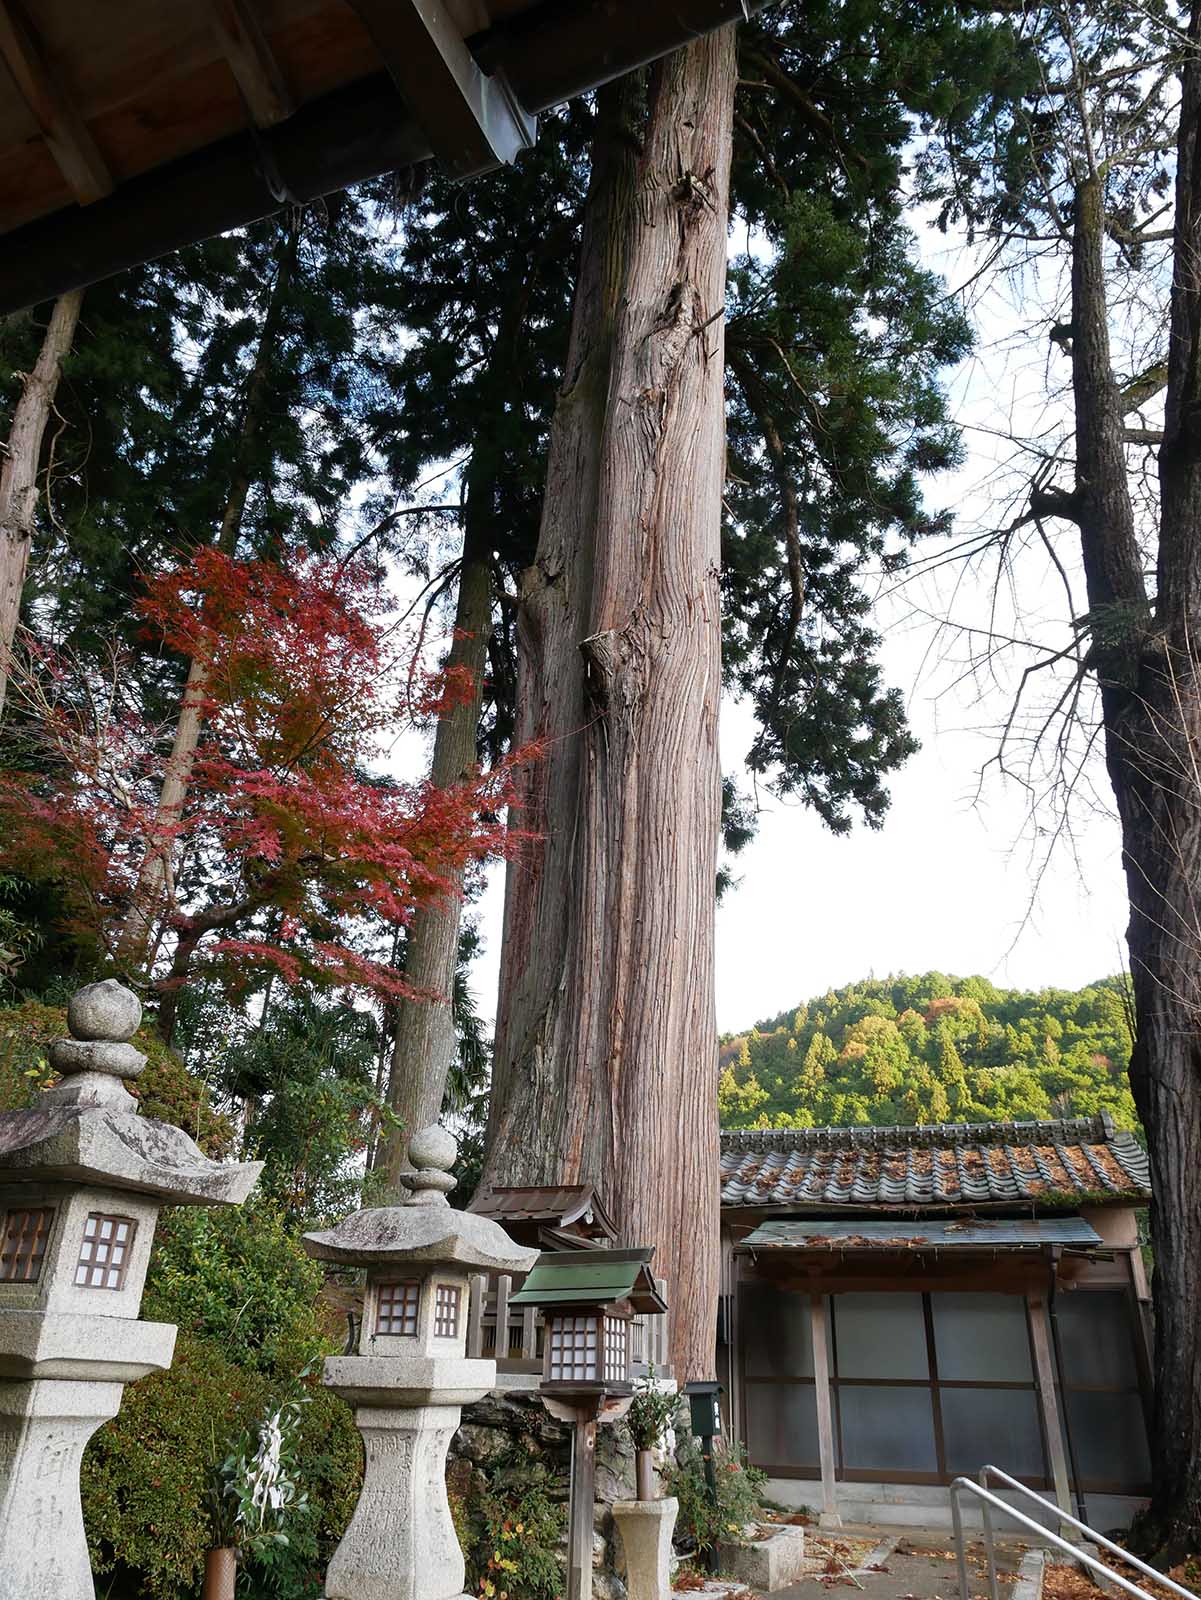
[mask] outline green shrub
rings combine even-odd
[[[146,1319],[172,1322],[213,1342],[237,1365],[281,1379],[291,1378],[332,1347],[318,1298],[323,1284],[322,1270],[304,1253],[298,1236],[271,1202],[253,1194],[243,1206],[219,1209],[176,1208],[161,1217],[142,1310]]]
[[[660,1388],[655,1381],[653,1367],[638,1387],[624,1419],[636,1450],[653,1450],[662,1443],[672,1422],[679,1404],[679,1396],[677,1392]]]
[[[700,1552],[708,1551],[720,1542],[738,1538],[746,1524],[757,1520],[760,1514],[759,1492],[765,1480],[765,1474],[749,1465],[741,1446],[730,1446],[723,1441],[715,1441],[713,1457],[717,1495],[715,1503],[705,1478],[703,1457],[695,1442],[690,1440],[683,1447],[677,1464],[665,1473],[664,1494],[676,1497],[679,1503],[675,1534],[678,1543],[688,1545]]]
[[[213,1345],[181,1330],[172,1368],[127,1387],[119,1416],[97,1432],[84,1455],[81,1476],[85,1524],[95,1573],[114,1576],[113,1594],[145,1594],[151,1600],[175,1600],[197,1592],[210,1537],[204,1497],[214,1462],[222,1457],[227,1441],[257,1418],[269,1398],[269,1384],[261,1374],[239,1369]]]
[[[280,1392],[264,1374],[237,1366],[210,1342],[181,1331],[172,1368],[128,1387],[119,1416],[96,1433],[84,1456],[81,1477],[85,1522],[94,1572],[110,1582],[100,1590],[116,1599],[194,1600],[202,1577],[205,1553],[213,1541],[208,1495],[215,1468],[241,1433],[254,1427]],[[240,1593],[284,1600],[307,1600],[320,1594],[323,1570],[352,1513],[362,1471],[361,1446],[349,1408],[312,1381],[302,1411],[297,1455],[308,1506],[288,1523],[288,1545],[272,1552],[269,1562],[250,1560],[240,1582]]]

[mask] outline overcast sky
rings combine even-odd
[[[1122,967],[1126,912],[1117,833],[1099,760],[1073,809],[1073,836],[1050,847],[1056,818],[1046,805],[1033,814],[1022,783],[982,771],[993,754],[1023,666],[1035,658],[1017,651],[1002,653],[986,676],[962,672],[981,644],[981,634],[937,633],[931,618],[949,612],[961,624],[1029,634],[1057,649],[1068,607],[1061,584],[1032,532],[1011,581],[994,589],[995,565],[986,557],[968,570],[951,563],[898,590],[881,585],[878,614],[886,679],[905,694],[911,723],[923,747],[890,782],[892,805],[882,828],[833,837],[810,812],[762,793],[759,835],[731,865],[739,881],[717,911],[717,1014],[722,1032],[739,1030],[827,990],[870,975],[939,970],[952,975],[983,974],[1004,987],[1077,987]],[[956,542],[1013,515],[1005,496],[1020,492],[1020,478],[999,469],[1013,451],[996,433],[1011,428],[1041,439],[1062,423],[1062,411],[1046,401],[1047,385],[1067,376],[1049,367],[1047,347],[1029,335],[1050,289],[1019,279],[972,307],[981,333],[976,353],[949,381],[954,415],[965,425],[966,463],[954,477],[931,485],[930,500],[957,508]],[[504,876],[499,868],[477,909],[486,945],[474,978],[481,1012],[494,1015]],[[722,770],[738,771],[752,733],[747,709],[729,702],[722,711]],[[921,240],[926,259],[953,284],[970,277],[973,264],[930,229]],[[1039,675],[1030,712],[1058,691]]]

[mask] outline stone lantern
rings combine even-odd
[[[50,1062],[62,1077],[31,1109],[0,1114],[0,1600],[93,1600],[94,1590],[80,1505],[79,1470],[83,1448],[98,1427],[117,1413],[125,1384],[171,1365],[176,1327],[137,1321],[158,1212],[164,1204],[238,1204],[256,1183],[262,1163],[222,1164],[209,1160],[181,1129],[137,1115],[137,1103],[121,1082],[141,1074],[146,1058],[129,1042],[140,1024],[142,1007],[134,993],[111,979],[79,990],[67,1009],[70,1037],[51,1044]]]
[[[332,1600],[464,1600],[464,1562],[451,1517],[445,1486],[445,1460],[464,1405],[482,1398],[495,1385],[496,1361],[466,1358],[469,1275],[476,1272],[525,1273],[538,1254],[513,1243],[494,1220],[449,1208],[446,1196],[456,1183],[450,1171],[458,1151],[454,1138],[436,1126],[415,1134],[408,1150],[413,1171],[401,1176],[411,1193],[406,1203],[355,1212],[331,1231],[306,1234],[304,1244],[311,1256],[367,1270],[358,1353],[326,1359],[323,1382],[352,1406],[365,1446],[365,1478],[353,1518],[327,1570],[325,1593]]]

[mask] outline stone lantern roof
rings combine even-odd
[[[537,1260],[538,1252],[515,1244],[496,1221],[481,1215],[451,1209],[446,1196],[457,1182],[449,1171],[458,1153],[455,1139],[436,1125],[414,1135],[408,1151],[413,1172],[401,1175],[411,1194],[403,1204],[365,1209],[351,1214],[331,1230],[304,1234],[303,1246],[311,1256],[335,1262],[372,1267],[401,1262],[500,1273],[525,1273]]]
[[[262,1162],[220,1163],[207,1158],[183,1129],[138,1114],[137,1102],[121,1081],[139,1076],[147,1060],[130,1042],[141,1021],[142,1006],[133,992],[111,979],[85,987],[70,1000],[67,1018],[70,1037],[56,1041],[49,1048],[50,1063],[61,1075],[61,1082],[43,1093],[34,1108],[0,1114],[0,1162],[7,1182],[72,1181],[150,1195],[170,1204],[239,1204],[246,1198],[262,1170]]]

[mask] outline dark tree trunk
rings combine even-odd
[[[736,70],[734,35],[728,28],[670,57],[653,74],[640,149],[632,176],[620,136],[608,138],[590,209],[568,381],[556,426],[539,558],[524,595],[522,717],[557,736],[535,776],[531,812],[516,821],[545,831],[545,844],[510,868],[494,1095],[484,1182],[595,1180],[601,1186],[626,1241],[656,1246],[655,1270],[669,1281],[676,1377],[697,1378],[713,1370],[718,1265],[716,1049],[713,990],[714,889],[720,808],[717,725],[720,684],[719,531],[724,459],[723,333],[730,143]],[[621,226],[624,259],[613,253]]]
[[[1131,904],[1129,943],[1138,1029],[1131,1067],[1132,1088],[1148,1138],[1154,1196],[1151,1213],[1154,1271],[1156,1397],[1152,1445],[1152,1505],[1139,1534],[1146,1546],[1174,1560],[1201,1547],[1201,690],[1197,655],[1201,617],[1201,140],[1197,135],[1201,106],[1201,7],[1194,7],[1184,72],[1176,185],[1175,256],[1164,442],[1160,454],[1161,508],[1154,648],[1144,651],[1135,724],[1141,736],[1119,737],[1128,778],[1125,794],[1118,788]]]
[[[500,456],[497,440],[503,438],[512,401],[513,375],[521,370],[521,346],[528,329],[528,309],[535,281],[558,244],[552,233],[534,239],[527,254],[514,250],[507,276],[506,295],[488,361],[480,383],[480,410],[463,500],[464,537],[452,643],[446,667],[467,672],[473,691],[438,720],[430,778],[434,785],[445,789],[463,780],[477,761],[480,718],[492,631],[493,555],[506,536],[497,526]],[[404,1197],[399,1175],[407,1168],[407,1144],[413,1133],[435,1122],[441,1111],[456,1043],[453,996],[458,956],[464,874],[457,874],[447,897],[418,911],[407,932],[403,973],[428,998],[399,1001],[387,1099],[400,1124],[381,1141],[376,1164],[386,1167],[388,1194]]]
[[[1094,179],[1077,187],[1073,252],[1073,369],[1077,457],[1075,490],[1056,509],[1078,523],[1089,601],[1090,661],[1101,687],[1107,765],[1120,817],[1130,910],[1127,936],[1135,1003],[1136,1037],[1130,1071],[1133,1093],[1147,1136],[1154,1192],[1150,1221],[1155,1252],[1156,1396],[1152,1433],[1153,1501],[1136,1534],[1144,1548],[1172,1557],[1196,1548],[1201,1530],[1201,899],[1201,706],[1195,649],[1201,592],[1201,222],[1197,140],[1198,70],[1194,56],[1186,70],[1167,418],[1161,464],[1161,518],[1157,596],[1152,616],[1138,548],[1123,445],[1123,401],[1110,361],[1105,283],[1103,198]]]

